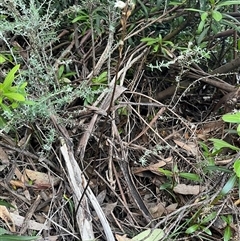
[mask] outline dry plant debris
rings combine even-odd
[[[119,21],[116,32],[112,29],[97,37],[92,26],[81,36],[76,24],[62,31],[58,36],[59,42],[53,40],[43,47],[44,56],[50,53],[55,55],[54,59],[49,60],[56,74],[68,59],[72,60],[69,69],[79,71],[70,78],[60,76],[48,89],[69,86],[73,92],[81,85],[94,91],[97,85],[94,80],[103,73],[107,73],[105,88],[100,90],[87,104],[82,96],[74,95],[61,107],[54,107],[58,104],[54,100],[48,111],[48,118],[37,118],[33,121],[26,120],[21,126],[8,132],[0,132],[0,200],[5,202],[0,207],[0,225],[13,234],[26,235],[39,235],[39,240],[99,240],[136,241],[143,237],[147,240],[220,240],[223,236],[227,227],[231,230],[233,239],[239,240],[240,231],[238,190],[234,187],[226,196],[218,198],[229,177],[229,173],[220,168],[228,168],[236,158],[236,152],[225,151],[222,155],[212,156],[210,138],[229,139],[234,146],[239,146],[239,138],[234,134],[225,131],[229,127],[221,118],[221,114],[237,108],[240,94],[235,82],[230,82],[229,77],[239,64],[239,58],[235,58],[227,63],[222,63],[218,66],[213,65],[211,70],[204,70],[200,62],[190,62],[195,50],[189,46],[189,66],[184,63],[186,56],[179,54],[179,50],[163,45],[166,54],[152,52],[151,46],[138,40],[151,26],[172,20],[186,13],[179,6],[169,7],[163,11],[159,11],[157,19],[150,17],[146,23],[141,19],[131,31],[129,29],[135,9],[130,3],[122,5],[122,1],[118,1],[121,7]],[[11,45],[19,47],[19,55],[23,57],[22,69],[28,69],[27,60],[32,53],[26,38],[16,35]],[[162,69],[149,67],[156,60],[167,61],[171,65]],[[166,35],[162,41],[170,41],[186,27],[186,22],[180,30]],[[51,130],[54,135],[52,142],[44,149],[44,142]],[[68,94],[63,90],[58,93],[57,98],[62,99]],[[222,217],[233,217],[230,225]],[[220,167],[219,169],[207,170],[208,166]],[[191,225],[196,228],[195,232],[189,232]],[[133,46],[127,41],[136,38]],[[48,103],[49,95],[42,103]],[[209,39],[209,45],[214,44],[213,40]],[[207,153],[202,143],[209,148]],[[7,49],[6,42],[0,44]]]

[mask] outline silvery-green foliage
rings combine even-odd
[[[27,78],[30,86],[37,96],[41,95],[43,91],[47,91],[47,87],[46,83],[54,83],[54,70],[48,66],[52,65],[54,60],[52,56],[51,48],[51,44],[57,41],[57,28],[60,23],[53,18],[54,11],[50,9],[52,1],[43,1],[40,6],[38,1],[32,0],[26,2],[22,0],[4,0],[0,5],[0,14],[3,16],[0,20],[0,37],[8,49],[14,59],[15,63],[26,64],[28,69],[23,73],[22,78]],[[13,47],[14,46],[12,38],[16,36],[21,37],[28,46],[25,46],[27,56],[20,55],[20,51],[16,51]],[[43,3],[46,7],[43,14]]]

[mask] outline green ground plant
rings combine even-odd
[[[22,84],[18,85],[13,85],[13,83],[16,78],[15,73],[19,70],[20,66],[21,65],[15,65],[9,72],[5,78],[1,84],[0,82],[0,103],[1,111],[0,109],[1,114],[0,119],[0,127],[3,128],[7,124],[7,120],[11,118],[13,114],[13,110],[14,110],[21,107],[21,105],[25,104],[30,105],[34,105],[34,102],[26,99],[27,94],[26,91],[27,82],[23,82]]]
[[[230,192],[235,186],[236,185],[238,186],[238,190],[239,196],[240,198],[240,158],[238,157],[234,162],[231,167],[233,169],[232,174],[220,193],[221,196],[224,196]],[[209,139],[209,140],[213,142],[214,147],[214,151],[219,151],[223,149],[224,148],[228,148],[239,153],[240,149],[240,148],[225,141],[220,139],[213,138]],[[237,113],[232,113],[223,115],[222,120],[228,123],[237,124],[236,133],[239,137],[240,135],[240,112],[235,112]]]

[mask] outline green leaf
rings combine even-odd
[[[147,45],[150,46],[159,42],[159,39],[157,38],[143,38],[142,37],[141,42],[146,42]]]
[[[28,105],[35,105],[37,103],[31,100],[26,100],[22,103]]]
[[[205,21],[208,16],[208,12],[203,12],[201,15],[201,20],[204,21]]]
[[[9,208],[14,208],[15,210],[15,207],[9,203],[3,200],[0,200],[0,205],[5,206]]]
[[[191,8],[187,8],[184,10],[192,11],[196,12],[203,13],[204,11],[197,9]]]
[[[179,173],[179,176],[186,179],[194,181],[200,181],[201,179],[199,176],[199,175],[192,173]]]
[[[146,241],[161,240],[164,235],[164,233],[162,229],[152,229],[154,230],[148,229],[150,230],[146,230],[140,233],[131,239],[133,241],[138,241],[142,240]]]
[[[74,23],[78,21],[82,21],[86,22],[86,20],[89,20],[89,15],[85,13],[85,12],[80,10],[78,14],[80,15],[78,16],[72,20],[72,23]]]
[[[222,15],[219,11],[213,10],[212,12],[212,16],[214,19],[215,20],[218,22],[221,20],[222,20],[223,16]]]
[[[36,240],[40,238],[41,237],[35,236],[25,236],[9,235],[1,235],[0,237],[0,241],[25,241]]]
[[[218,212],[213,212],[211,213],[204,218],[201,222],[201,224],[205,224],[210,222],[211,221],[216,217],[217,213]]]
[[[104,72],[99,75],[99,76],[92,79],[92,82],[96,84],[102,84],[107,82],[107,71],[104,71]]]
[[[218,171],[228,173],[233,173],[233,171],[226,168],[225,167],[217,166],[211,165],[213,166],[207,166],[203,168],[204,172],[207,171]]]
[[[240,137],[240,124],[238,124],[237,129],[237,133]]]
[[[226,114],[222,116],[223,121],[231,123],[235,123],[240,124],[240,112],[237,112],[233,114]]]
[[[230,227],[231,226],[227,226],[224,231],[224,241],[228,241],[231,240],[232,235],[232,231]]]
[[[237,1],[223,1],[217,4],[216,7],[228,6],[231,5],[238,5],[239,4],[239,0],[235,0]]]
[[[206,29],[205,27],[204,29],[197,38],[197,44],[200,45],[206,36],[208,32],[209,29],[209,25]]]
[[[224,186],[220,193],[220,195],[224,196],[225,195],[230,191],[232,190],[236,182],[237,176],[235,175],[231,176],[230,178]]]
[[[202,32],[205,25],[205,21],[201,21],[198,26],[197,33],[198,34],[200,34]]]
[[[199,224],[195,224],[191,226],[184,232],[187,234],[191,234],[198,230],[199,226]]]
[[[25,97],[21,94],[17,93],[4,93],[4,96],[10,99],[12,99],[16,101],[21,101],[19,102],[25,101]]]
[[[0,105],[4,112],[5,111],[11,113],[11,111],[9,107],[3,103],[0,103]]]
[[[0,238],[1,236],[1,235],[9,233],[8,231],[0,227]]]
[[[213,142],[214,146],[214,147],[216,150],[220,150],[222,148],[229,148],[233,150],[238,151],[240,150],[240,148],[237,147],[230,144],[225,141],[219,139],[211,138],[212,139],[208,139]]]
[[[10,88],[14,80],[14,76],[16,72],[17,72],[20,67],[19,63],[18,65],[14,66],[7,75],[3,83],[2,88],[4,91],[8,90],[9,86]]]
[[[162,169],[164,168],[159,168],[159,171],[165,175],[169,177],[172,177],[173,176],[173,172],[172,172],[168,170]]]
[[[61,65],[58,70],[58,79],[60,79],[61,78],[64,71],[65,67],[64,65]]]
[[[148,18],[148,11],[146,7],[145,3],[141,2],[143,1],[138,0],[137,1],[140,5],[144,12],[146,18]]]
[[[0,54],[0,64],[1,64],[5,62],[6,62],[6,57],[5,59],[4,55]]]
[[[234,172],[236,173],[237,177],[239,177],[240,179],[240,160],[239,159],[235,161],[233,166],[234,168]]]
[[[203,226],[199,227],[206,233],[210,236],[212,235],[212,233],[210,229]]]

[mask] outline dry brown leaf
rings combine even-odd
[[[187,144],[183,142],[176,140],[173,141],[179,146],[185,150],[190,154],[190,153],[194,156],[196,156],[198,154],[198,150],[197,145],[193,142],[188,142]]]
[[[113,203],[107,203],[105,207],[102,208],[105,215],[106,216],[110,215],[112,211],[113,211],[117,204],[117,202]]]
[[[37,221],[29,220],[28,223],[28,228],[32,230],[43,230],[41,229],[49,230],[49,227],[48,227],[44,224],[36,222]],[[25,218],[24,217],[14,213],[10,213],[10,216],[12,220],[14,220],[15,225],[19,227],[21,227],[23,224]]]
[[[11,179],[10,184],[15,188],[13,189],[21,187],[19,188],[25,188],[25,184],[21,181],[17,180],[12,180]]]
[[[15,226],[15,225],[14,221],[10,215],[9,211],[8,210],[5,206],[1,205],[0,206],[0,217],[6,224],[11,232],[15,232],[16,231]],[[11,226],[10,224],[11,222]]]
[[[202,129],[199,131],[198,132],[202,134],[207,134],[211,132],[220,129],[218,128],[223,128],[224,124],[223,120],[217,120],[219,121],[214,120],[216,121],[212,121],[204,124]]]
[[[4,164],[9,164],[9,161],[8,156],[2,147],[0,147],[0,159],[3,165]]]
[[[132,240],[126,237],[127,235],[126,234],[122,236],[121,236],[117,234],[115,236],[117,240],[118,241],[130,241]]]
[[[34,182],[33,187],[39,189],[44,189],[49,188],[53,185],[55,185],[59,183],[60,179],[56,177],[53,177],[45,173],[40,172],[31,170],[29,169],[25,169],[25,173],[28,178]]]
[[[176,209],[178,205],[178,203],[174,203],[166,207],[167,212],[168,214],[176,210]]]
[[[200,191],[200,186],[198,185],[193,185],[195,186],[183,184],[179,184],[173,188],[173,190],[176,194],[177,193],[185,195],[198,195]]]
[[[216,160],[215,159],[215,164],[218,165],[225,165],[231,162],[232,160],[232,158],[224,160],[218,160],[220,161]]]
[[[172,157],[170,157],[166,158],[163,162],[162,160],[157,163],[149,165],[150,166],[145,167],[141,167],[134,169],[134,174],[136,174],[146,171],[150,171],[156,174],[157,174],[161,173],[159,172],[159,168],[164,166],[168,163],[172,161]]]
[[[149,210],[153,218],[158,218],[162,216],[165,211],[165,207],[162,203],[158,203],[158,204],[154,206],[149,208]]]

